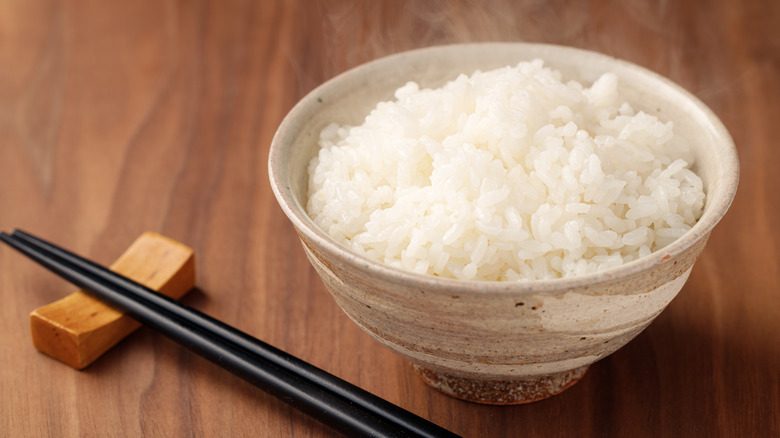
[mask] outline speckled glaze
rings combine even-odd
[[[728,133],[716,116],[696,98],[665,78],[630,63],[595,53],[559,46],[517,43],[487,43],[433,47],[399,54],[370,62],[328,81],[301,100],[282,122],[273,140],[269,160],[270,181],[278,202],[297,230],[307,255],[329,291],[348,316],[378,341],[411,362],[420,376],[430,385],[453,396],[481,403],[512,404],[540,400],[564,390],[581,378],[588,366],[626,344],[652,322],[682,288],[712,229],[728,209],[736,190],[739,170],[736,150]],[[606,271],[570,279],[518,282],[459,281],[405,272],[356,255],[335,242],[306,215],[307,163],[316,154],[319,131],[330,122],[357,124],[378,101],[391,99],[394,90],[411,79],[426,87],[437,87],[461,73],[492,69],[539,57],[566,77],[589,83],[608,70],[619,76],[621,91],[635,108],[674,122],[676,134],[691,142],[698,156],[694,169],[704,181],[707,198],[703,216],[689,232],[659,252]]]

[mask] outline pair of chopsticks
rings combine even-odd
[[[16,230],[9,234],[0,231],[0,240],[109,305],[121,311],[148,327],[157,331],[334,429],[350,436],[385,437],[457,437],[453,433],[251,336],[84,258],[22,231]]]

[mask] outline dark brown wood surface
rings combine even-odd
[[[158,231],[196,249],[199,287],[185,302],[466,437],[609,436],[751,437],[780,436],[780,150],[780,1],[495,1],[476,4],[464,1],[71,1],[15,0],[0,2],[0,228],[24,228],[108,265],[144,230]],[[556,43],[596,50],[638,63],[671,78],[698,96],[722,118],[738,145],[742,169],[739,191],[730,211],[717,227],[683,291],[646,331],[613,355],[592,366],[581,382],[553,399],[522,406],[490,407],[455,400],[426,387],[404,362],[364,334],[337,307],[309,265],[292,228],[277,205],[267,182],[267,151],[275,129],[291,106],[316,85],[351,67],[383,55],[434,44],[491,40]],[[0,436],[189,436],[330,437],[338,434],[146,328],[137,332],[84,371],[76,371],[35,351],[30,340],[28,313],[71,292],[74,288],[3,246],[0,261]]]

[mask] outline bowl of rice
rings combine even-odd
[[[726,212],[736,192],[739,168],[735,145],[722,123],[701,101],[671,81],[639,66],[598,53],[554,45],[515,43],[481,43],[428,47],[375,60],[334,77],[308,94],[286,115],[272,142],[269,158],[270,181],[276,198],[300,237],[304,251],[336,302],[357,325],[407,361],[426,383],[454,397],[481,403],[514,404],[543,399],[567,389],[582,377],[589,365],[617,350],[646,328],[680,291],[713,228]]]

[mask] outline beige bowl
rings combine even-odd
[[[276,197],[301,238],[306,254],[339,305],[358,325],[383,344],[412,363],[425,382],[448,394],[476,402],[502,404],[523,403],[551,396],[574,384],[591,364],[617,350],[648,326],[679,292],[714,226],[726,212],[737,189],[739,161],[730,135],[715,115],[696,98],[665,78],[629,63],[596,53],[559,46],[517,43],[489,43],[434,47],[402,53],[364,64],[326,82],[302,99],[283,120],[273,140],[269,158],[270,181]],[[308,217],[304,209],[307,195],[307,163],[316,154],[319,132],[328,122],[359,124],[378,101],[391,99],[395,89],[412,79],[425,87],[437,87],[460,74],[500,67],[539,57],[566,77],[589,83],[605,72],[614,72],[619,78],[621,90],[635,108],[674,122],[676,132],[694,146],[697,157],[695,170],[703,179],[707,196],[704,214],[691,230],[661,251],[615,268],[577,278],[519,282],[463,281],[409,273],[356,255],[335,242]]]

